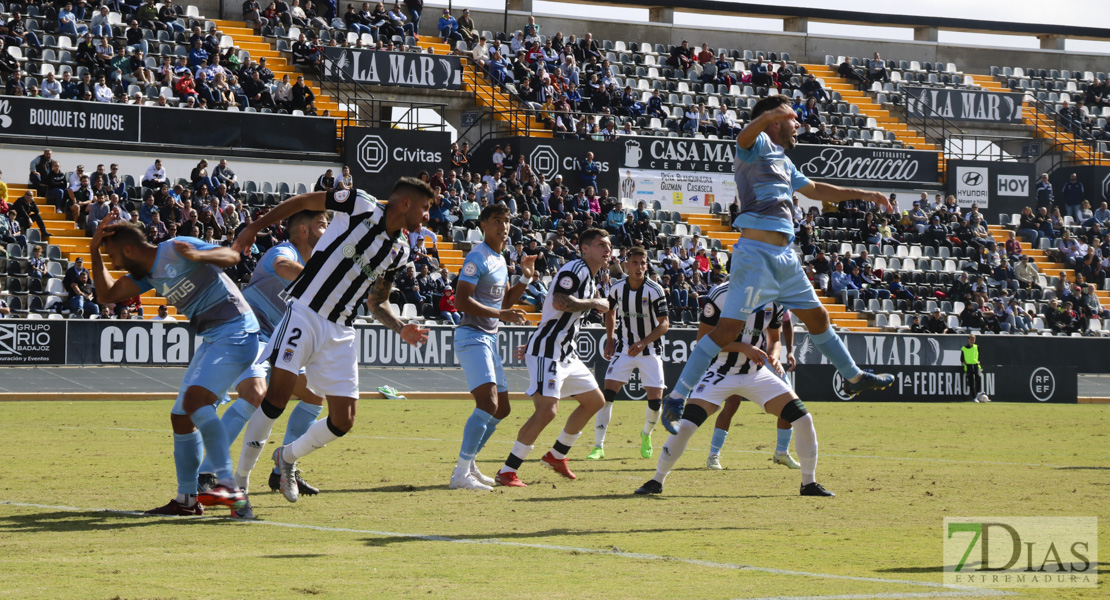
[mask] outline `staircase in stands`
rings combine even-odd
[[[712,240],[719,240],[723,251],[729,251],[739,238],[739,233],[734,231],[727,222],[727,215],[715,215],[703,213],[682,213],[682,219],[691,226],[695,225],[700,228],[702,237]],[[870,327],[865,316],[848,310],[847,306],[838,303],[836,299],[825,295],[824,291],[818,289],[817,296],[828,312],[832,323],[836,328],[854,331],[873,332],[880,328]]]
[[[1062,272],[1071,277],[1070,281],[1074,284],[1074,270],[1050,257],[1046,251],[1033,248],[1029,242],[1021,241],[1022,254],[1030,256],[1032,260],[1036,265],[1040,273],[1046,277],[1057,276]],[[988,225],[988,231],[997,242],[1000,249],[1009,237],[1009,234],[1013,229],[998,225]],[[1110,306],[1110,290],[1096,290],[1100,303],[1106,306]]]
[[[62,256],[71,264],[79,257],[83,258],[87,267],[91,267],[91,255],[89,251],[89,237],[84,230],[79,228],[63,214],[55,211],[57,210],[35,192],[34,197],[51,238],[43,241],[59,248]],[[140,298],[143,308],[145,320],[157,315],[157,306],[167,304],[165,298],[159,297],[152,290],[142,294]],[[29,189],[28,185],[9,184],[7,201],[11,203],[26,193]],[[118,279],[127,274],[123,271],[109,270],[112,277]],[[170,315],[177,315],[176,308],[171,305],[167,307]]]
[[[1092,147],[1069,132],[1056,127],[1053,118],[1038,110],[1035,104],[1025,101],[1024,106],[1022,124],[1033,126],[1035,138],[1049,139],[1071,149],[1065,153],[1070,154],[1075,161],[1085,164],[1110,164],[1110,159],[1106,159]],[[976,84],[987,90],[999,92],[1012,92],[1006,86],[997,79],[988,75],[970,75]]]
[[[826,65],[808,65],[802,65],[817,77],[824,80],[826,92],[837,91],[843,101],[858,107],[860,116],[874,118],[877,124],[887,131],[893,132],[898,140],[908,147],[919,150],[928,150],[940,152],[940,148],[933,144],[928,142],[920,132],[912,129],[889,111],[883,108],[869,97],[865,92],[857,90],[855,86],[840,76],[833,67]]]

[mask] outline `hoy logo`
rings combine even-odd
[[[388,162],[388,147],[379,135],[366,135],[359,143],[356,149],[356,159],[360,167],[367,173],[380,173]]]
[[[1028,197],[1030,192],[1029,187],[1030,179],[1026,176],[1004,175],[1001,174],[997,176],[997,193],[1001,196],[1009,196]]]

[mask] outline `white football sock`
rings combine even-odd
[[[811,414],[807,414],[801,418],[791,423],[794,434],[795,447],[801,467],[802,483],[804,485],[815,482],[815,472],[818,455],[818,444]]]
[[[260,455],[266,444],[276,419],[272,419],[266,416],[262,410],[255,410],[248,421],[243,434],[243,441],[240,456],[236,466],[235,477],[236,484],[244,490],[248,490],[250,473],[256,465]]]
[[[614,402],[610,401],[606,401],[604,407],[596,414],[595,437],[595,446],[603,448],[608,426],[611,420]]]
[[[661,484],[665,483],[665,479],[685,450],[693,434],[698,430],[698,426],[688,420],[684,419],[679,422],[679,433],[670,435],[664,445],[658,461],[656,475],[652,478]]]
[[[563,430],[558,437],[550,452],[555,459],[560,460],[564,459],[569,451],[581,434],[582,432],[571,434]]]
[[[535,446],[523,444],[522,442],[516,441],[511,452],[511,456],[518,458],[522,462],[526,459],[534,447]],[[517,468],[513,467],[506,463],[499,471],[499,473],[517,472]]]
[[[284,448],[283,457],[287,462],[294,462],[333,441],[340,437],[331,431],[328,419],[320,419],[313,424],[305,434]]]
[[[180,504],[191,507],[196,505],[197,501],[197,496],[190,494],[177,494],[176,501]]]
[[[645,407],[645,423],[642,431],[643,435],[650,435],[652,432],[659,418],[662,409],[653,410],[649,407]]]

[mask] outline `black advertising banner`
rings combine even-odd
[[[97,102],[62,100],[50,100],[3,96],[0,100],[0,135],[24,135],[38,137],[50,137],[136,143],[140,141],[140,108],[136,106]]]
[[[156,107],[142,107],[140,140],[145,144],[165,144],[208,147],[237,147],[319,153],[334,153],[336,149],[336,131],[335,120],[328,118],[301,116]]]
[[[948,120],[1016,124],[1022,124],[1023,95],[1018,93],[1000,92],[984,90],[940,88],[926,88],[906,87],[906,112],[910,117],[925,118],[940,116]]]
[[[336,153],[336,127],[333,119],[286,115],[161,107],[153,107],[94,102],[38,99],[3,96],[0,100],[0,135],[80,139],[104,142],[122,142],[135,144],[210,147],[235,147],[319,153]]]
[[[0,321],[0,365],[28,365],[65,364],[66,356],[66,327],[64,321],[48,320],[26,320],[4,319]]]
[[[437,168],[449,168],[450,134],[445,132],[431,132],[415,130],[348,127],[345,131],[345,164],[350,167],[355,187],[382,199],[387,197],[397,179],[402,176],[415,176],[422,169],[433,173]]]
[[[908,150],[887,148],[799,144],[787,153],[798,170],[809,178],[841,184],[887,187],[916,187],[922,184],[936,184],[938,180],[938,153],[933,151]]]
[[[665,171],[728,173],[734,172],[735,141],[704,140],[681,138],[624,137],[619,139],[617,143],[621,145],[620,164],[622,169],[639,169]]]
[[[619,154],[624,151],[620,142],[608,142],[589,140],[573,140],[519,137],[489,138],[471,152],[471,165],[476,172],[482,173],[493,166],[491,159],[495,146],[511,147],[514,167],[519,156],[526,156],[526,161],[535,173],[544,175],[548,183],[552,183],[556,175],[562,175],[564,185],[569,187],[572,192],[577,192],[583,185],[580,175],[580,161],[585,159],[587,152],[592,152],[600,170],[597,176],[598,189],[609,189],[611,195],[617,195],[619,188],[618,170]]]
[[[1090,201],[1093,209],[1097,209],[1101,202],[1110,202],[1110,167],[1102,166],[1083,166],[1077,165],[1060,167],[1050,173],[1050,181],[1055,192],[1055,199],[1063,211],[1061,190],[1063,186],[1069,179],[1072,173],[1076,173],[1078,181],[1083,184],[1085,191],[1085,198]]]
[[[0,319],[0,365],[187,365],[201,340],[184,321],[168,322],[98,320],[42,320]],[[983,390],[997,401],[1075,403],[1077,399],[1077,373],[1110,373],[1105,359],[1110,339],[987,335],[978,338],[983,366]],[[853,357],[862,367],[895,374],[897,383],[888,390],[865,396],[864,401],[965,401],[969,398],[958,356],[966,335],[936,336],[870,333],[840,334]],[[427,344],[416,349],[403,342],[397,334],[376,324],[356,326],[358,364],[365,367],[432,368],[457,368],[453,327],[431,326]],[[841,401],[839,377],[804,332],[794,335],[798,369],[788,377],[804,401]],[[663,338],[662,358],[667,382],[672,386],[695,346],[696,329],[674,329]],[[576,351],[602,382],[608,364],[603,355],[605,329],[593,327],[580,330]],[[518,368],[524,365],[512,358],[514,348],[526,343],[535,328],[506,326],[499,331],[498,345],[505,367]],[[645,399],[646,391],[637,377],[624,387],[622,398]],[[1046,356],[1067,357],[1068,366],[1044,364]]]
[[[955,196],[960,207],[965,209],[970,208],[972,204],[978,204],[980,211],[985,214],[990,223],[997,223],[997,214],[1020,213],[1024,207],[1035,203],[1034,186],[1037,179],[1036,169],[1034,163],[1016,162],[950,160],[945,167],[950,175],[947,179],[947,192]]]
[[[324,76],[339,81],[352,81],[362,84],[454,90],[462,88],[462,65],[458,56],[384,51],[335,47],[324,47]]]

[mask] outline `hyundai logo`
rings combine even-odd
[[[977,186],[983,183],[982,174],[977,171],[967,171],[963,176],[962,180],[965,185],[972,186]]]

